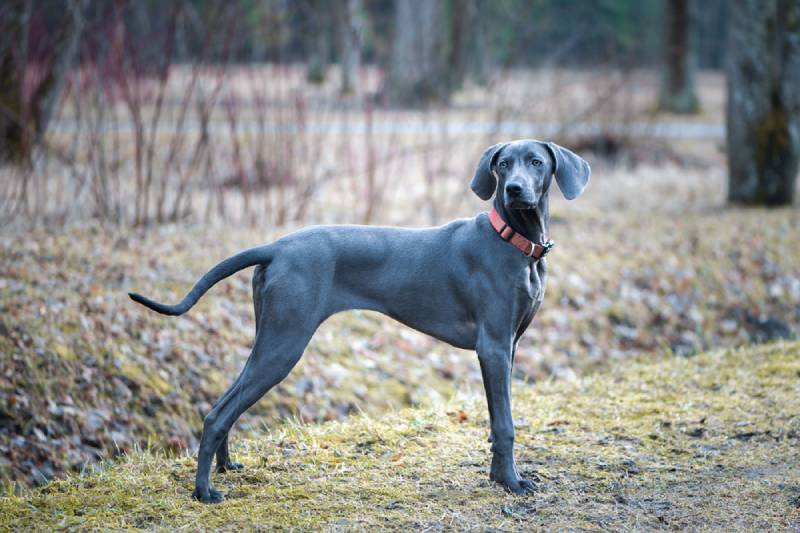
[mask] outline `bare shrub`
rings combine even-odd
[[[0,204],[4,221],[53,224],[93,219],[117,225],[150,226],[184,219],[278,225],[314,222],[437,223],[475,209],[466,185],[483,147],[513,137],[553,138],[616,151],[633,141],[632,128],[648,118],[640,103],[650,97],[636,85],[642,78],[628,69],[569,72],[548,64],[535,71],[501,68],[488,78],[486,87],[467,83],[447,107],[410,110],[391,109],[375,96],[384,92],[382,72],[373,66],[362,66],[361,92],[342,96],[334,67],[323,85],[308,84],[302,66],[279,60],[234,64],[229,60],[241,23],[236,3],[210,2],[201,9],[190,2],[175,2],[159,21],[130,28],[131,13],[142,5],[132,1],[110,4],[87,21],[89,36],[81,42],[78,65],[69,73],[63,97],[55,108],[53,126],[27,167],[1,169]],[[269,5],[258,22],[279,51],[281,28],[286,24],[284,8]],[[190,62],[181,52],[187,38],[204,44]]]

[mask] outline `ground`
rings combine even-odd
[[[0,372],[1,476],[13,484],[36,484],[116,454],[147,446],[179,452],[195,449],[204,416],[244,364],[253,338],[253,316],[248,271],[216,286],[192,311],[182,318],[163,317],[132,303],[125,294],[132,289],[165,301],[176,301],[211,264],[237,251],[281,235],[256,229],[168,226],[147,234],[81,227],[60,232],[30,231],[2,238],[0,252]],[[713,347],[741,345],[794,334],[800,322],[800,239],[798,210],[727,210],[718,212],[644,215],[558,205],[551,230],[559,245],[551,255],[546,303],[519,347],[514,377],[532,382],[553,377],[570,381],[642,354],[651,359],[690,354]],[[457,350],[374,313],[354,312],[335,316],[317,332],[300,364],[288,379],[251,409],[235,430],[253,436],[288,417],[308,421],[342,420],[361,409],[373,415],[482,388],[475,353]]]
[[[380,529],[537,530],[791,530],[800,527],[800,399],[800,343],[779,343],[652,362],[637,360],[574,382],[556,381],[514,386],[518,461],[521,472],[539,482],[536,494],[513,497],[488,480],[489,449],[485,408],[479,395],[373,417],[361,414],[346,421],[312,425],[285,423],[260,439],[236,441],[234,455],[246,466],[243,471],[214,475],[214,482],[227,496],[220,505],[204,505],[190,500],[195,462],[191,457],[139,451],[41,488],[0,499],[2,527],[43,530],[141,528],[169,530],[206,528],[304,530]]]

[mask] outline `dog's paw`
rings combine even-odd
[[[222,502],[224,498],[222,493],[212,488],[208,488],[206,491],[202,491],[196,488],[192,495],[192,498],[202,503],[213,504]]]
[[[243,470],[244,467],[243,464],[229,461],[224,464],[217,465],[216,470],[217,473],[222,473],[232,471],[236,471]]]
[[[510,481],[496,479],[492,479],[502,486],[505,490],[514,494],[521,495],[533,493],[537,488],[536,484],[528,479],[518,478]]]
[[[529,494],[532,492],[536,491],[536,485],[532,480],[519,478],[519,480],[514,484],[508,485],[504,485],[506,489],[516,494]]]

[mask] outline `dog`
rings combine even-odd
[[[331,315],[345,310],[362,309],[377,311],[458,348],[476,350],[480,365],[490,416],[491,465],[489,478],[517,495],[535,490],[534,483],[519,476],[514,459],[514,428],[511,409],[511,371],[517,345],[543,301],[546,277],[546,255],[553,243],[547,240],[549,221],[549,193],[553,177],[563,195],[570,200],[579,196],[588,184],[591,172],[588,163],[576,154],[552,142],[521,140],[490,146],[481,157],[471,183],[472,190],[485,202],[495,195],[491,211],[433,228],[414,229],[350,225],[310,227],[226,259],[207,272],[178,305],[165,305],[131,292],[131,299],[165,315],[185,314],[215,283],[247,267],[256,266],[253,279],[256,331],[253,349],[240,375],[206,416],[199,448],[194,498],[205,503],[221,502],[224,496],[210,485],[211,462],[216,453],[217,471],[243,468],[229,458],[228,432],[240,415],[291,372],[318,326]]]

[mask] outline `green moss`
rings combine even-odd
[[[62,359],[66,361],[76,361],[77,359],[74,350],[62,343],[57,343],[52,347],[52,351]]]
[[[488,481],[489,450],[484,402],[480,396],[397,412],[377,418],[364,416],[318,425],[285,423],[264,436],[235,443],[234,455],[246,465],[245,471],[214,476],[214,483],[228,495],[224,503],[211,507],[190,501],[196,460],[139,450],[117,461],[32,491],[0,498],[0,526],[6,529],[185,529],[244,528],[318,530],[331,529],[613,529],[791,529],[799,526],[800,474],[798,470],[800,417],[797,383],[800,366],[800,342],[778,344],[705,354],[690,359],[672,358],[659,363],[633,362],[573,383],[515,384],[518,462],[524,475],[539,477],[539,492],[525,497],[510,496]]]
[[[119,371],[121,375],[135,382],[148,387],[161,395],[166,395],[174,388],[162,378],[155,374],[146,372],[142,367],[129,361],[122,361],[119,366]]]

